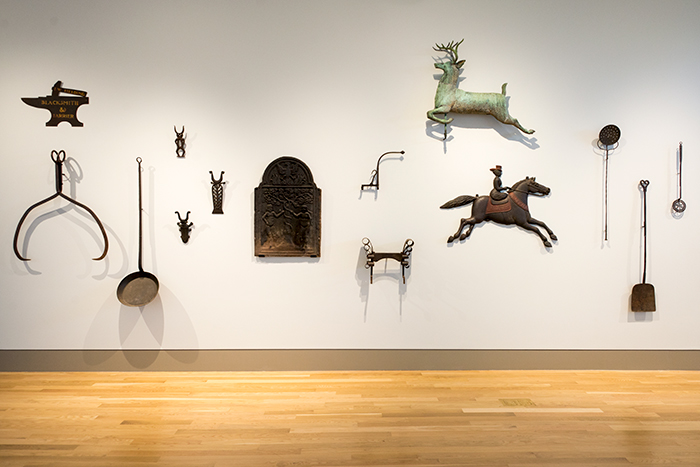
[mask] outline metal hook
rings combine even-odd
[[[373,188],[379,189],[379,165],[383,157],[389,154],[401,154],[401,155],[405,154],[405,151],[393,151],[382,154],[379,158],[377,162],[376,169],[371,172],[371,176],[370,183],[361,185],[361,190],[364,190],[366,188]]]
[[[22,256],[19,251],[18,244],[19,232],[24,221],[33,209],[59,196],[72,203],[82,208],[90,214],[99,226],[104,240],[104,249],[102,253],[99,257],[92,259],[99,260],[104,259],[108,251],[108,238],[105,230],[101,222],[94,212],[87,206],[73,199],[62,193],[62,183],[63,179],[62,166],[66,158],[65,150],[56,151],[54,149],[51,153],[51,157],[55,164],[55,175],[56,193],[34,204],[27,209],[21,218],[18,224],[14,235],[13,248],[16,256],[23,261],[31,260]]]

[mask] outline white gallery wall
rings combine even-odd
[[[0,215],[0,349],[700,349],[698,300],[700,248],[700,2],[693,0],[475,1],[71,1],[0,0]],[[322,194],[321,258],[258,258],[253,255],[253,193],[268,163],[287,154],[307,163]],[[530,198],[530,214],[548,224],[559,238],[550,249],[526,230],[488,223],[477,226],[468,240],[446,243],[472,207],[442,210],[441,204],[461,194],[488,194],[494,165],[502,165],[505,186],[531,175],[552,190],[548,197]],[[488,116],[455,115],[443,142],[443,127],[427,119],[441,72],[433,64],[444,58],[432,45],[465,38],[458,52],[464,60],[460,89],[498,93],[506,81],[511,114],[536,133],[527,135]],[[123,307],[116,297],[117,284],[138,266],[138,197],[136,156],[143,158],[144,269],[158,276],[161,286],[157,300],[142,308]],[[18,261],[12,248],[15,227],[28,206],[55,193],[52,150],[66,150],[64,193],[92,208],[106,226],[110,249],[104,261],[92,261],[102,250],[101,233],[91,217],[60,199],[31,212],[19,235],[19,247],[32,261]],[[48,95],[57,79],[66,87],[87,91],[91,102],[77,111],[85,127],[45,127],[50,112],[27,106],[19,98]],[[656,313],[630,313],[630,290],[642,280],[641,179],[648,179],[648,280],[656,289]],[[369,236],[377,252],[400,251],[407,237],[415,241],[405,285],[397,262],[377,264],[371,285],[361,239]],[[604,158],[596,143],[601,127],[616,123],[623,136],[609,160],[608,241],[604,241]],[[212,215],[210,172],[225,172],[224,215]],[[401,150],[405,158],[382,161],[380,191],[361,191],[382,152]],[[674,217],[670,204],[677,198],[678,142],[684,144],[683,197],[689,208]],[[195,227],[188,245],[180,240],[175,211],[190,212]],[[173,126],[186,127],[186,158],[176,158]]]

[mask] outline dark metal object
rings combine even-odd
[[[223,176],[225,172],[222,170],[219,179],[214,179],[213,172],[209,171],[211,178],[212,187],[213,209],[212,214],[223,214]]]
[[[55,165],[55,181],[56,193],[49,197],[34,204],[27,209],[21,218],[17,226],[14,237],[13,246],[16,256],[23,261],[28,261],[31,259],[23,257],[19,252],[18,247],[18,238],[21,227],[28,214],[35,208],[57,197],[61,197],[68,201],[82,208],[90,214],[99,226],[104,240],[104,249],[102,253],[99,257],[92,259],[97,260],[105,259],[108,249],[108,238],[104,228],[101,222],[94,212],[87,206],[73,199],[62,193],[63,183],[63,174],[62,169],[66,156],[64,149],[59,151],[52,150],[51,157]]]
[[[189,219],[190,211],[187,211],[186,219],[182,219],[178,211],[174,211],[177,215],[179,220],[178,225],[180,231],[180,235],[183,243],[187,243],[189,240],[191,231],[194,226],[195,225],[191,222],[188,223]]]
[[[305,163],[296,158],[285,156],[277,159],[270,163],[265,170],[260,185],[255,188],[255,215],[254,219],[255,245],[255,256],[307,257],[319,257],[321,242],[321,190],[315,185],[311,171]]]
[[[605,150],[604,170],[605,174],[604,189],[604,240],[608,241],[608,166],[609,152],[615,149],[619,146],[618,142],[621,135],[620,129],[615,125],[610,124],[602,128],[599,134],[599,138],[597,144],[600,149]]]
[[[362,241],[367,257],[367,261],[365,268],[370,269],[370,283],[373,283],[373,266],[379,261],[385,259],[392,259],[400,263],[402,268],[402,276],[403,282],[405,285],[405,269],[410,267],[409,259],[414,243],[413,239],[407,239],[404,244],[402,251],[397,253],[379,253],[375,252],[370,240],[365,237]]]
[[[631,310],[635,312],[651,312],[656,311],[655,302],[655,293],[653,285],[646,283],[647,244],[647,229],[646,200],[647,188],[649,184],[649,180],[641,180],[640,185],[643,191],[643,222],[642,226],[643,230],[643,270],[642,283],[634,286],[632,291],[631,302]]]
[[[33,98],[21,98],[22,101],[33,107],[46,109],[50,111],[51,115],[51,119],[46,124],[46,126],[55,126],[64,121],[68,122],[73,126],[82,127],[84,124],[77,119],[77,110],[81,105],[90,103],[86,91],[75,90],[62,87],[62,83],[59,79],[52,87],[52,94],[48,96]],[[58,95],[62,93],[70,94],[77,97],[68,97]]]
[[[141,167],[142,158],[138,157],[136,159],[138,164],[139,208],[139,239],[138,268],[139,270],[128,275],[121,281],[117,289],[117,297],[122,304],[132,307],[139,307],[144,306],[154,300],[158,293],[159,287],[159,281],[153,274],[144,271],[142,265],[142,245],[143,241],[142,226],[142,210]]]
[[[678,183],[678,193],[679,197],[672,204],[672,209],[677,213],[681,213],[685,211],[686,207],[686,203],[682,199],[682,141],[679,144],[679,160]]]
[[[176,139],[174,140],[176,144],[176,153],[177,157],[181,158],[185,158],[185,148],[186,146],[184,133],[185,129],[183,125],[182,132],[178,132],[174,125],[174,130],[176,135]]]
[[[552,247],[552,245],[536,226],[544,228],[547,232],[551,240],[556,241],[557,237],[545,223],[532,217],[528,211],[528,195],[544,196],[550,194],[550,188],[536,182],[534,177],[528,177],[514,184],[508,191],[508,195],[503,201],[494,203],[490,196],[480,196],[462,195],[442,205],[440,209],[449,209],[473,203],[471,217],[461,219],[459,227],[456,233],[448,238],[448,243],[458,240],[465,240],[471,233],[475,225],[485,221],[491,221],[506,225],[515,224],[538,235],[542,241],[545,247]],[[461,233],[466,226],[466,231]]]
[[[604,146],[609,146],[614,145],[618,142],[621,135],[620,129],[615,125],[610,124],[601,129],[599,133],[599,142]]]
[[[397,152],[394,151],[385,153],[380,156],[377,162],[376,169],[371,172],[371,179],[369,184],[361,184],[361,190],[373,188],[379,189],[379,165],[383,157],[389,154],[402,154],[400,155],[406,154],[404,150]]]

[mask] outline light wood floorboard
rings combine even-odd
[[[0,466],[185,466],[189,467],[256,466],[294,467],[307,466],[470,466],[515,467],[555,466],[570,467],[651,465],[700,467],[700,371],[374,371],[354,372],[0,372]]]

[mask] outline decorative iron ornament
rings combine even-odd
[[[285,156],[272,161],[264,171],[260,185],[255,188],[254,242],[255,256],[304,257],[320,257],[321,235],[321,190],[315,185],[311,171],[305,163],[293,157]]]
[[[51,157],[55,165],[55,181],[56,193],[49,197],[34,204],[27,209],[21,218],[17,226],[14,236],[13,246],[15,254],[22,262],[31,260],[22,256],[19,251],[18,246],[18,239],[22,224],[32,210],[37,207],[57,197],[61,197],[69,202],[82,208],[91,215],[98,225],[102,234],[104,241],[104,249],[101,255],[92,259],[97,260],[105,259],[108,249],[108,238],[104,228],[101,222],[94,212],[87,206],[73,199],[62,193],[63,185],[63,173],[62,169],[66,156],[64,149],[59,151],[52,150]]]
[[[598,148],[605,151],[604,168],[604,240],[608,241],[608,166],[609,152],[615,150],[619,145],[619,141],[621,134],[620,129],[615,125],[611,124],[602,128],[599,134],[599,138],[597,144]]]
[[[461,219],[458,230],[448,238],[448,243],[458,240],[464,240],[469,237],[475,225],[485,221],[492,221],[500,224],[509,225],[515,224],[538,235],[546,248],[553,247],[547,238],[536,226],[544,228],[547,232],[551,240],[556,241],[557,237],[545,223],[532,217],[529,212],[528,201],[528,195],[545,196],[551,192],[550,188],[536,182],[534,177],[528,177],[515,183],[512,187],[502,187],[500,180],[501,167],[497,166],[493,171],[495,176],[494,183],[494,188],[489,196],[480,196],[462,195],[440,206],[441,209],[449,209],[473,203],[471,217]],[[502,194],[501,190],[508,190]],[[462,233],[466,226],[466,231]]]
[[[77,119],[77,111],[79,106],[90,103],[86,92],[62,87],[62,83],[59,79],[52,87],[52,94],[48,96],[33,98],[21,98],[22,101],[33,107],[49,110],[51,114],[50,120],[46,122],[46,126],[55,126],[64,121],[68,122],[73,126],[82,127],[84,124]],[[79,97],[72,97],[60,96],[59,93],[64,93]]]
[[[181,239],[183,243],[188,243],[190,237],[190,233],[194,225],[191,221],[188,224],[189,219],[190,211],[187,212],[185,219],[182,219],[181,215],[180,215],[179,211],[174,211],[177,215],[179,220],[178,225],[180,232]]]
[[[174,130],[176,135],[176,139],[174,140],[176,145],[176,154],[178,158],[185,158],[185,149],[186,145],[184,133],[185,131],[184,125],[182,131],[183,132],[178,132],[174,125]]]
[[[374,251],[372,244],[369,238],[365,237],[362,241],[364,250],[366,251],[367,259],[365,268],[370,269],[370,283],[373,283],[373,266],[379,261],[385,259],[392,259],[400,263],[402,268],[402,275],[403,283],[406,284],[405,275],[405,269],[410,267],[409,258],[415,242],[411,239],[407,239],[404,244],[402,252],[392,253],[378,253]]]
[[[447,62],[433,64],[437,68],[444,71],[439,81],[435,97],[435,108],[427,112],[428,119],[445,125],[445,140],[447,133],[447,125],[452,122],[452,118],[447,119],[447,113],[452,112],[464,114],[484,114],[492,116],[502,123],[514,126],[526,134],[533,134],[534,130],[524,128],[517,119],[509,115],[506,94],[507,83],[503,83],[501,93],[489,93],[469,92],[458,89],[458,85],[460,69],[464,64],[465,60],[458,60],[458,48],[464,39],[462,41],[436,45],[433,49],[439,52],[446,52],[449,56]],[[445,118],[440,118],[434,115],[438,113],[445,114]]]
[[[214,179],[213,172],[209,171],[211,177],[212,189],[213,209],[212,214],[224,214],[223,209],[223,176],[225,172],[222,170],[219,179]]]
[[[361,190],[375,188],[379,191],[379,165],[383,157],[389,154],[402,154],[400,155],[406,154],[404,150],[396,152],[394,151],[385,153],[380,156],[377,162],[376,169],[371,172],[371,179],[369,184],[361,184]],[[403,159],[403,156],[400,158]]]

